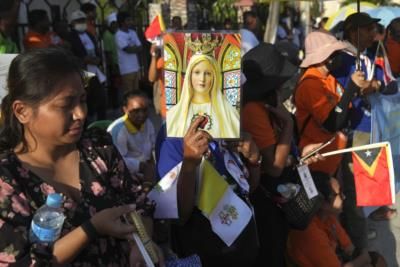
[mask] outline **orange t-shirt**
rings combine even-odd
[[[265,107],[263,102],[250,102],[245,104],[242,110],[242,126],[245,131],[251,134],[253,139],[260,150],[276,144],[277,142],[274,130],[271,123],[268,110]]]
[[[309,226],[304,231],[294,230],[290,230],[289,233],[287,245],[287,252],[290,259],[292,261],[297,265],[303,267],[339,267],[343,265],[336,254],[336,250],[337,246],[343,249],[347,249],[352,244],[347,234],[336,218],[337,217],[331,216],[327,217],[323,222],[318,216],[314,216]]]
[[[323,128],[323,122],[328,118],[329,114],[339,101],[343,90],[340,85],[332,75],[324,76],[318,69],[311,67],[305,71],[297,87],[295,95],[296,113],[296,118],[299,131],[303,130],[300,139],[299,146],[302,150],[307,144],[324,143],[328,141],[336,134],[336,139],[329,145],[326,148],[322,149],[320,153],[341,149],[346,147],[346,137],[342,134],[329,132]],[[330,156],[324,160],[310,165],[310,170],[321,171],[332,175],[337,169],[341,160],[341,156]]]
[[[53,45],[60,45],[63,43],[60,37],[58,36],[53,32],[49,32],[45,34],[38,33],[33,31],[28,31],[24,38],[24,45],[25,49],[43,48],[47,48]]]
[[[97,35],[96,28],[96,24],[95,20],[87,20],[87,31],[91,34],[96,37]]]
[[[386,44],[387,52],[388,57],[392,72],[396,75],[399,75],[400,73],[400,43],[395,41],[389,36],[389,37]]]
[[[167,112],[166,105],[166,98],[164,84],[164,75],[163,71],[164,67],[164,62],[163,57],[161,57],[157,59],[156,66],[158,74],[158,79],[160,90],[160,110],[162,118],[166,119],[166,110]]]

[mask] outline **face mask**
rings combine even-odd
[[[330,58],[327,63],[326,66],[330,73],[337,69],[341,67],[343,62],[342,58],[342,54],[339,52],[340,53],[335,53],[335,54],[330,56]]]
[[[74,27],[75,30],[79,32],[83,32],[86,31],[87,27],[87,24],[75,24]]]

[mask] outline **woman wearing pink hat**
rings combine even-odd
[[[300,67],[305,68],[295,92],[295,102],[297,109],[296,118],[300,135],[300,140],[299,144],[300,148],[313,143],[324,143],[336,137],[332,143],[322,150],[322,152],[335,150],[346,147],[346,137],[341,131],[346,127],[350,105],[350,100],[357,94],[362,93],[365,86],[364,76],[362,72],[356,71],[352,76],[352,81],[345,90],[341,86],[330,73],[335,69],[341,67],[341,50],[346,49],[346,44],[337,40],[334,36],[324,32],[316,31],[311,33],[306,37],[305,44],[305,49],[306,55]],[[320,161],[311,165],[310,169],[327,173],[333,175],[336,171],[341,159],[340,156],[328,157],[325,161]]]

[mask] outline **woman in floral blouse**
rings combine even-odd
[[[44,266],[56,264],[66,264],[70,266],[128,266],[138,259],[137,247],[128,242],[135,227],[122,221],[120,216],[136,209],[144,216],[151,216],[154,207],[146,198],[139,181],[129,175],[123,161],[107,135],[95,130],[82,133],[86,115],[86,99],[81,70],[69,53],[54,48],[43,50],[36,50],[19,56],[11,63],[8,79],[8,95],[4,98],[1,106],[3,129],[0,135],[0,242],[0,266]],[[48,193],[61,192],[64,196],[64,213],[66,217],[61,236],[53,245],[31,245],[28,235],[32,218],[37,209],[44,204]]]

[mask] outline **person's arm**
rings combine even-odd
[[[151,60],[149,68],[148,77],[149,81],[152,82],[156,82],[158,79],[157,61],[159,57],[157,49],[155,46],[156,45],[152,45],[150,52],[151,54]]]
[[[126,53],[133,54],[141,52],[142,48],[141,46],[131,45],[132,46],[127,46],[122,49],[122,50],[126,52]]]
[[[344,264],[343,267],[367,267],[372,266],[371,263],[371,259],[369,255],[367,250],[363,250],[363,251],[361,254],[351,261]]]
[[[331,132],[335,132],[342,129],[346,125],[348,117],[349,111],[349,105],[351,101],[359,91],[363,92],[365,87],[364,74],[359,71],[353,74],[340,100],[336,106],[329,112],[327,119],[323,122],[322,126],[327,130]]]
[[[142,46],[140,42],[136,33],[132,31],[131,33],[133,37],[134,41],[134,44],[129,44],[123,48],[121,49],[123,50],[127,53],[132,54],[138,53],[142,51]]]
[[[245,159],[246,159],[247,163],[246,165],[249,171],[249,177],[248,181],[250,186],[250,192],[254,191],[257,187],[259,183],[260,179],[260,153],[255,143],[252,139],[250,134],[246,133],[242,133],[242,140],[238,144],[237,148],[236,148],[238,152],[242,154]]]
[[[282,130],[278,138],[277,143],[261,150],[262,160],[262,167],[264,172],[273,177],[279,177],[286,166],[288,156],[290,152],[291,147],[291,143],[293,136],[293,121],[290,114],[283,105],[279,105],[279,106],[275,108],[268,105],[268,110],[276,115],[282,123]]]
[[[124,223],[120,220],[121,216],[135,210],[137,206],[133,205],[127,205],[106,209],[105,209],[95,214],[90,220],[90,224],[94,227],[95,231],[90,233],[81,226],[75,229],[55,242],[53,248],[53,263],[58,264],[66,264],[71,262],[87,245],[95,235],[104,236],[111,236],[124,239],[128,238],[131,233],[135,231],[136,228],[132,225]]]
[[[178,179],[177,188],[178,207],[180,223],[184,224],[188,220],[192,213],[195,202],[195,189],[197,173],[196,172],[203,156],[208,149],[208,143],[210,139],[209,134],[204,131],[198,130],[199,126],[203,121],[205,117],[199,116],[191,125],[188,130],[183,139],[183,158],[182,165]]]

